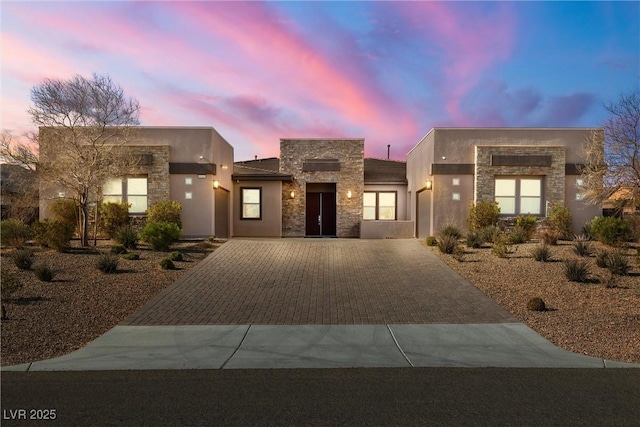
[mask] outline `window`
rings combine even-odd
[[[192,181],[193,182],[191,177],[187,177],[186,179],[185,177],[185,185],[192,185]]]
[[[461,193],[452,193],[452,200],[457,201],[459,201],[461,197],[460,194]]]
[[[525,214],[540,215],[542,210],[542,179],[537,177],[525,177],[521,178],[495,178],[495,199],[499,206],[501,214],[512,215]]]
[[[453,178],[452,181],[452,185],[455,186],[459,186],[460,184],[460,178]]]
[[[139,214],[147,212],[147,177],[129,177],[127,178],[119,178],[109,179],[103,186],[103,202],[110,202],[119,203],[124,202],[130,204],[129,213]]]
[[[261,219],[261,196],[262,188],[241,188],[241,219]]]
[[[396,210],[397,192],[365,192],[363,196],[363,220],[396,220]]]

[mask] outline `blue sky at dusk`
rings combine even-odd
[[[149,126],[213,126],[234,146],[236,160],[278,155],[280,138],[307,137],[365,137],[366,156],[385,157],[387,144],[391,144],[392,157],[401,160],[429,129],[440,126],[461,127],[576,127],[601,125],[607,117],[602,105],[640,86],[640,2],[185,2],[1,2],[2,77],[2,128],[18,135],[33,129],[26,113],[31,87],[46,78],[68,78],[76,74],[108,74],[142,105],[141,124]]]

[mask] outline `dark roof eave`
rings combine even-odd
[[[392,185],[390,184],[397,185],[408,185],[408,181],[406,179],[404,180],[365,180],[364,183],[366,185]]]
[[[272,181],[293,182],[293,176],[289,175],[273,175],[251,174],[242,174],[240,175],[232,175],[232,180],[237,181]]]

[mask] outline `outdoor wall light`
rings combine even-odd
[[[432,190],[433,186],[433,184],[432,180],[426,180],[426,181],[425,185],[427,190]]]
[[[350,199],[352,198],[352,194],[351,190],[348,190],[347,193],[347,198]]]
[[[293,199],[295,198],[295,191],[291,191],[290,194],[290,198]]]
[[[219,187],[219,180],[214,180],[213,183],[213,189],[218,189]]]

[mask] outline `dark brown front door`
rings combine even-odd
[[[317,193],[306,193],[306,236],[336,236],[336,197],[335,192],[319,192]]]

